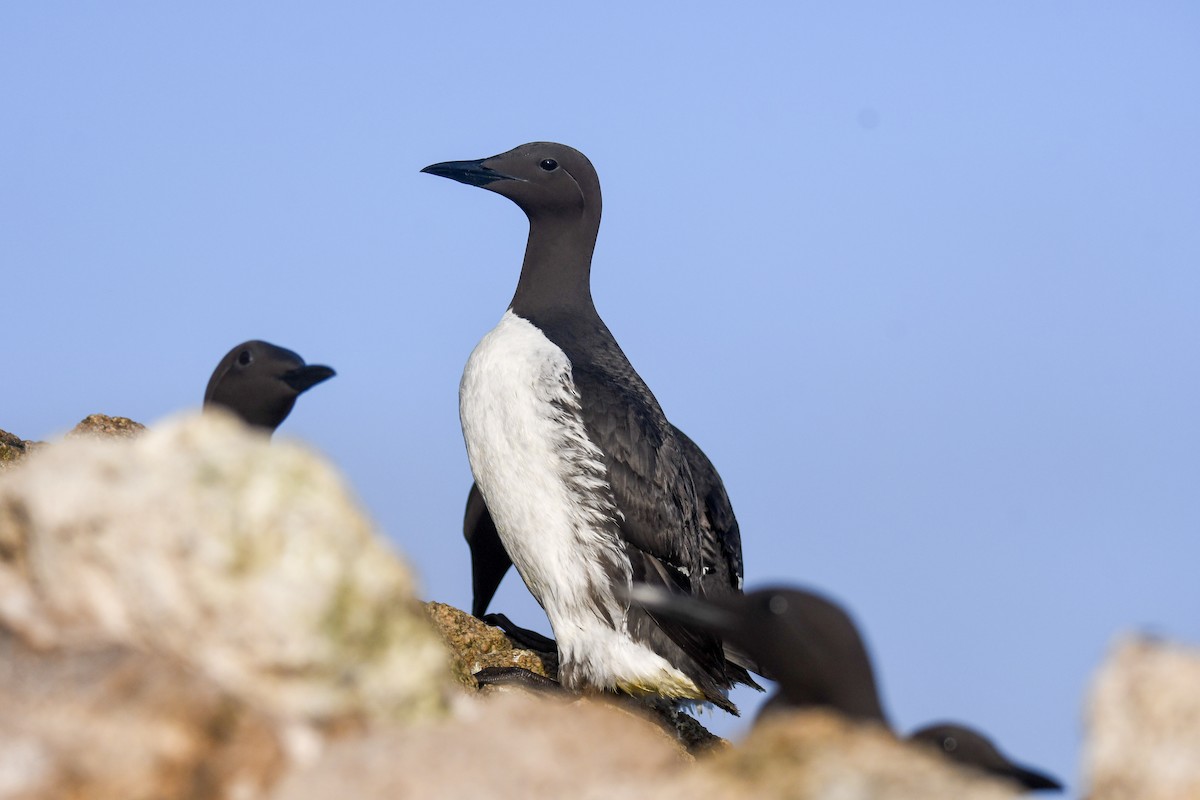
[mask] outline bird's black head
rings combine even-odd
[[[739,643],[779,684],[780,695],[774,706],[826,706],[855,718],[886,722],[870,658],[855,623],[841,606],[814,592],[788,587],[773,587],[755,591],[734,599],[742,604],[746,643]]]
[[[779,695],[771,702],[771,708],[821,706],[828,707],[854,718],[886,722],[868,653],[852,620],[837,604],[809,591],[785,587],[774,587],[739,595],[703,600],[636,588],[632,598],[654,613],[716,634],[740,648],[779,685]]]
[[[1052,777],[1013,762],[998,749],[992,741],[976,730],[952,723],[940,723],[927,726],[911,734],[910,740],[928,743],[956,762],[1002,777],[1015,781],[1027,789],[1062,790],[1062,785]]]
[[[522,145],[502,154],[474,161],[442,162],[425,167],[422,172],[449,178],[470,185],[482,187],[512,199],[532,220],[556,218],[564,219],[593,218],[597,224],[601,213],[601,193],[597,173],[587,157],[570,146],[547,142],[536,142]]]
[[[299,394],[336,374],[333,369],[322,365],[309,365],[295,352],[258,340],[250,340],[239,345],[227,353],[214,371],[207,386],[204,399],[204,407],[219,406],[229,409],[248,424],[272,431],[289,415]]]

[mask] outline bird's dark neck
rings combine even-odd
[[[892,728],[876,692],[862,693],[842,698],[835,707],[853,719],[880,723],[886,727]]]
[[[826,707],[854,720],[880,723],[890,728],[890,722],[884,709],[869,665],[865,661],[862,665],[842,664],[838,673],[821,673],[819,664],[804,664],[805,672],[795,673],[786,668],[780,671],[776,678],[779,682],[779,693],[768,701],[768,706],[775,708],[789,708]]]
[[[590,290],[590,268],[599,225],[599,217],[585,214],[567,221],[559,217],[543,219],[530,215],[530,232],[520,277],[510,308],[518,316],[529,319],[566,314],[571,315],[592,316],[596,314]]]

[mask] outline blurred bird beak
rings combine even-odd
[[[690,626],[710,631],[722,637],[735,636],[739,628],[737,616],[728,610],[710,602],[671,592],[645,584],[634,584],[628,592],[628,599],[633,603],[640,605],[655,616]]]
[[[286,383],[298,394],[302,393],[316,385],[336,375],[335,371],[330,367],[322,365],[308,365],[285,372],[281,379]]]

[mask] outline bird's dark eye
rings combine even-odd
[[[544,170],[548,172],[555,171],[558,167],[558,162],[553,159],[545,159],[541,161],[539,166]]]
[[[954,752],[957,748],[957,740],[953,737],[946,737],[943,741],[943,747],[946,752]]]
[[[238,364],[245,366],[250,365],[253,361],[253,356],[249,350],[244,350],[239,353],[237,360]]]

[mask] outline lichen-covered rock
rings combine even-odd
[[[451,656],[451,670],[454,677],[462,686],[470,691],[476,688],[475,674],[482,669],[496,667],[519,667],[552,679],[557,679],[557,653],[520,649],[500,628],[492,626],[465,612],[443,603],[431,602],[426,605],[427,611],[446,644]],[[673,703],[642,699],[624,698],[623,702],[654,719],[688,752],[697,755],[729,745],[726,741],[710,732],[692,716],[678,710]]]
[[[333,471],[297,445],[269,440],[220,414],[205,414],[144,431],[130,420],[92,415],[73,434],[26,457],[33,444],[0,432],[0,466],[8,455],[25,463],[0,478],[0,800],[167,797],[298,800],[325,798],[568,796],[583,798],[800,798],[804,800],[988,800],[1018,796],[1016,787],[958,766],[929,749],[902,742],[879,726],[859,725],[823,712],[777,715],[731,747],[684,714],[606,697],[545,699],[516,691],[475,692],[472,674],[485,667],[518,666],[553,678],[556,654],[523,650],[501,631],[443,603],[417,603],[408,570],[381,544]],[[1200,655],[1182,648],[1136,642],[1121,650],[1098,680],[1089,757],[1094,799],[1200,797],[1194,754],[1200,751]]]
[[[126,417],[114,417],[101,414],[91,414],[78,423],[73,429],[66,434],[67,437],[90,436],[105,438],[133,438],[146,430],[145,426]]]
[[[18,437],[4,430],[0,430],[0,470],[14,463],[24,456],[25,452],[24,442]]]
[[[281,718],[335,723],[344,718],[419,719],[445,707],[445,652],[413,594],[411,574],[377,537],[334,471],[299,446],[272,442],[222,414],[205,414],[166,423],[133,439],[103,440],[81,437],[54,444],[0,482],[0,625],[42,648],[97,642],[125,644],[179,661],[230,693]]]
[[[516,647],[502,630],[456,608],[442,603],[431,602],[426,605],[427,613],[442,637],[451,655],[450,662],[453,676],[462,686],[473,689],[477,686],[473,675],[483,668],[500,667],[520,667],[540,675],[553,678],[557,675],[557,654],[538,653]]]
[[[0,429],[0,472],[14,465],[35,449],[39,447],[42,443],[26,441],[15,435]]]
[[[1084,771],[1091,800],[1182,800],[1200,797],[1200,649],[1146,639],[1129,639],[1119,642],[1098,675],[1091,694],[1084,759]]]
[[[146,430],[144,425],[125,417],[115,417],[99,414],[93,414],[86,417],[67,433],[66,437],[90,436],[100,438],[131,438]],[[0,471],[15,464],[29,454],[45,446],[44,442],[27,441],[4,430],[0,430]]]

